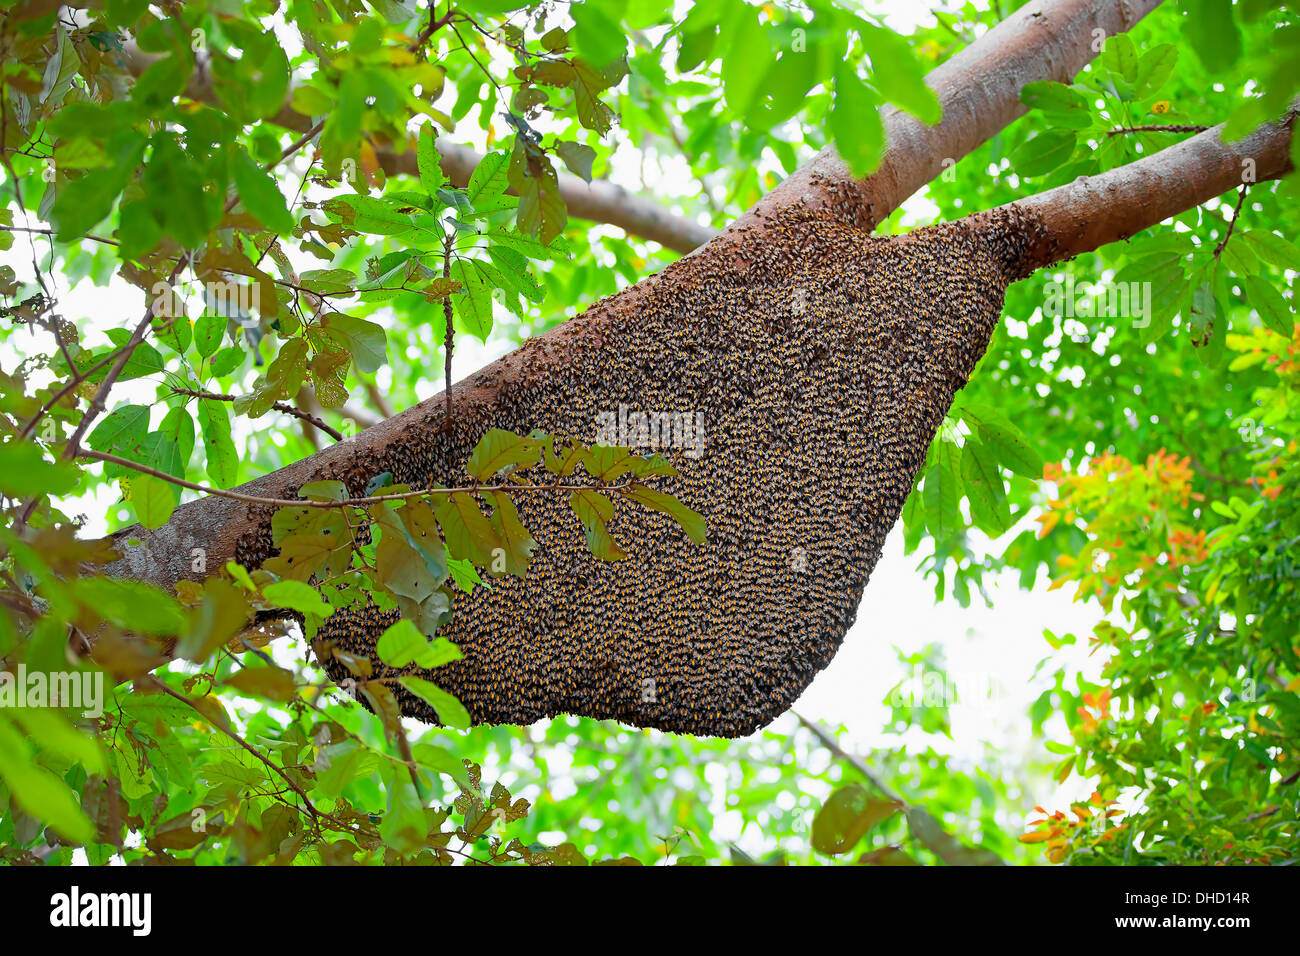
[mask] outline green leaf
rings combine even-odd
[[[470,594],[475,586],[487,586],[472,563],[466,560],[449,558],[446,563],[456,587],[466,594]]]
[[[233,178],[241,200],[246,210],[271,231],[284,236],[293,230],[295,219],[287,208],[283,197],[272,176],[255,163],[243,150],[237,151],[232,168]]]
[[[1138,78],[1139,71],[1138,56],[1132,39],[1126,33],[1119,33],[1106,38],[1101,58],[1101,64],[1107,69],[1118,75],[1129,85],[1135,84]]]
[[[344,71],[339,81],[337,102],[328,113],[321,135],[321,150],[327,169],[332,172],[340,170],[344,159],[355,159],[358,155],[362,118],[366,110],[366,99],[372,94],[365,79],[358,71]]]
[[[773,59],[768,30],[758,22],[758,9],[742,4],[723,55],[721,73],[722,85],[728,108],[741,117],[748,115],[762,89],[766,69]]]
[[[596,156],[594,149],[585,145],[569,141],[563,141],[556,146],[557,153],[570,171],[588,183],[592,182],[592,166]]]
[[[437,638],[431,641],[408,620],[402,619],[385,630],[376,644],[376,652],[382,661],[392,667],[401,668],[413,663],[421,669],[429,670],[460,659],[462,655],[458,647],[446,638]]]
[[[569,12],[576,23],[570,33],[570,42],[594,64],[603,65],[616,60],[625,54],[628,33],[619,25],[625,3],[616,2],[596,3],[584,3],[572,5]]]
[[[8,712],[24,729],[29,740],[34,742],[43,750],[50,750],[70,761],[81,765],[89,774],[103,773],[106,767],[105,756],[97,738],[75,727],[61,711],[52,707],[19,707]]]
[[[383,327],[376,323],[340,313],[330,313],[321,320],[321,326],[326,335],[349,353],[358,371],[372,375],[386,364],[386,336]]]
[[[1224,73],[1240,59],[1242,52],[1242,38],[1232,10],[1232,0],[1184,0],[1183,34],[1207,71],[1213,74]]]
[[[451,264],[451,278],[461,284],[463,291],[452,296],[452,301],[465,328],[485,343],[493,325],[491,286],[485,274],[474,260],[458,259]]]
[[[187,627],[187,615],[175,598],[156,587],[138,581],[104,577],[85,577],[75,580],[76,599],[104,619],[127,627],[137,633],[167,636],[176,636]]]
[[[141,473],[131,477],[129,499],[134,507],[138,519],[146,528],[158,528],[165,524],[171,516],[177,504],[176,497],[169,483],[152,475]]]
[[[89,843],[95,837],[95,828],[81,808],[74,791],[61,779],[49,770],[32,761],[29,748],[22,735],[0,713],[0,776],[15,802],[28,814],[50,825],[64,837],[77,843]]]
[[[59,495],[69,493],[79,481],[80,473],[76,466],[68,462],[45,462],[41,447],[34,442],[11,440],[0,445],[0,493],[13,498],[25,498],[36,495]]]
[[[474,448],[466,467],[470,476],[478,481],[483,481],[509,467],[519,465],[530,466],[538,464],[542,443],[539,439],[522,437],[512,432],[494,428],[488,431]]]
[[[875,93],[860,79],[849,64],[842,62],[836,70],[834,95],[829,122],[829,131],[834,139],[836,148],[855,176],[865,176],[877,168],[884,149],[884,129],[878,114],[879,103]]]
[[[417,547],[415,541],[391,505],[385,504],[376,509],[376,521],[384,530],[376,550],[376,566],[379,583],[399,599],[422,605],[436,593],[445,579],[445,570],[437,555],[424,548]]]
[[[335,480],[321,480],[307,483],[299,488],[297,495],[300,498],[321,501],[345,501],[349,496],[347,487],[343,482]]]
[[[267,584],[262,590],[263,596],[276,607],[297,611],[310,617],[323,618],[332,613],[332,609],[315,588],[301,581],[291,580],[283,580]]]
[[[1267,229],[1252,229],[1240,234],[1240,238],[1247,242],[1261,259],[1278,268],[1300,272],[1300,249],[1293,242]]]
[[[627,555],[613,540],[608,532],[607,523],[614,515],[614,504],[608,497],[594,490],[583,489],[570,492],[570,505],[584,528],[589,549],[594,556],[602,560],[611,561],[623,560]]]
[[[584,60],[576,58],[572,62],[573,77],[569,83],[575,94],[575,105],[580,123],[586,128],[594,130],[602,136],[609,132],[614,116],[612,110],[599,99],[600,94],[611,85],[608,75]]]
[[[488,519],[483,515],[477,502],[469,493],[458,492],[447,496],[445,501],[435,511],[437,522],[442,528],[446,547],[453,557],[469,560],[478,567],[489,567],[492,559],[492,552],[500,543]]]
[[[143,158],[147,143],[144,138],[133,132],[119,137],[108,147],[112,164],[108,168],[94,170],[69,182],[59,190],[51,211],[51,220],[57,230],[57,237],[60,241],[69,242],[85,234],[107,217]]]
[[[520,190],[517,224],[521,232],[530,235],[537,235],[541,243],[550,243],[561,235],[567,223],[567,208],[560,193],[556,172],[548,157],[543,157],[525,180]]]
[[[1010,523],[1010,510],[1006,500],[1006,490],[996,461],[988,448],[980,442],[967,440],[961,456],[965,491],[971,504],[972,518],[991,534],[999,534],[1005,531]]]
[[[221,342],[227,327],[228,320],[226,316],[204,315],[195,321],[193,341],[196,350],[200,356],[206,358],[215,353]]]
[[[220,350],[214,355],[208,365],[208,373],[214,377],[220,378],[228,375],[244,363],[246,354],[242,348],[237,346],[231,346]]]
[[[870,81],[885,99],[912,114],[926,124],[935,125],[941,120],[942,110],[937,96],[925,82],[926,71],[914,54],[907,40],[893,32],[858,19],[857,29],[871,62]]]
[[[850,851],[870,829],[885,821],[898,812],[900,805],[895,801],[873,797],[863,785],[854,783],[835,790],[815,816],[812,825],[811,842],[814,849],[826,855],[839,855]]]
[[[244,694],[281,702],[292,701],[297,695],[296,679],[293,672],[277,666],[246,666],[236,671],[226,678],[222,683]]]
[[[528,260],[518,253],[510,249],[498,247],[489,247],[488,254],[496,270],[495,278],[501,279],[501,288],[509,289],[532,302],[539,303],[544,300],[546,294],[528,270]]]
[[[1087,98],[1081,93],[1062,83],[1051,81],[1037,81],[1026,84],[1023,88],[1020,95],[1021,102],[1028,107],[1053,112],[1087,111],[1090,107]]]
[[[436,196],[438,190],[444,187],[446,181],[438,161],[439,156],[436,146],[436,133],[432,125],[427,125],[422,128],[417,144],[417,167],[422,188],[431,197]]]
[[[1248,276],[1243,279],[1248,301],[1254,306],[1265,326],[1288,339],[1292,337],[1295,321],[1293,309],[1272,284],[1255,276]]]
[[[562,239],[558,238],[550,242],[543,242],[533,237],[514,231],[495,230],[489,233],[489,241],[532,259],[543,259],[560,260],[567,257],[568,249]]]
[[[360,232],[383,236],[400,235],[414,229],[412,215],[398,211],[402,206],[388,200],[359,195],[349,195],[323,201],[321,209],[332,219]]]
[[[198,416],[206,454],[208,476],[219,488],[228,488],[235,484],[238,472],[239,456],[231,436],[230,411],[224,403],[208,399],[199,399]]]
[[[946,537],[960,531],[960,514],[958,505],[961,495],[961,487],[957,458],[958,453],[956,445],[938,439],[935,443],[936,462],[925,474],[922,496],[924,510],[931,532],[939,537]]]
[[[399,678],[397,683],[432,706],[437,714],[439,722],[445,726],[460,730],[468,729],[470,725],[470,718],[467,711],[455,696],[443,690],[433,683],[417,677],[407,675]]]
[[[494,562],[490,570],[512,574],[521,578],[525,577],[532,555],[537,543],[520,521],[514,502],[508,493],[502,492],[485,493],[485,497],[494,509],[491,522],[500,542],[500,555],[494,554]]]
[[[625,497],[651,509],[665,513],[675,520],[690,539],[697,545],[705,544],[707,536],[707,523],[703,516],[687,507],[674,497],[651,489],[639,484],[635,484],[618,492]]]
[[[150,411],[146,405],[125,405],[117,408],[102,420],[89,436],[88,444],[94,450],[134,460],[138,454],[148,430]],[[122,473],[120,468],[116,473]]]
[[[1058,128],[1043,131],[1026,141],[1012,156],[1013,169],[1020,177],[1032,177],[1046,174],[1058,168],[1070,158],[1076,148],[1077,134],[1071,130]]]
[[[1179,49],[1173,44],[1165,43],[1149,49],[1140,59],[1137,72],[1136,90],[1138,97],[1148,97],[1155,93],[1167,82],[1177,63]]]
[[[508,178],[509,154],[501,151],[494,151],[486,154],[478,164],[471,175],[466,188],[466,194],[475,212],[480,213],[508,207],[513,203],[502,203],[508,186]]]
[[[414,853],[424,845],[428,828],[421,799],[409,779],[404,779],[393,770],[385,788],[387,806],[379,827],[379,835],[385,846],[393,852],[403,855]],[[373,688],[388,695],[387,688]]]
[[[992,452],[997,463],[1016,473],[1035,480],[1041,479],[1043,471],[1043,461],[1040,454],[1031,446],[1017,427],[994,407],[981,403],[970,403],[962,406],[962,419],[975,426],[981,442]]]
[[[214,192],[208,192],[200,167],[179,145],[174,134],[166,130],[159,130],[151,138],[151,154],[145,169],[142,183],[146,197],[152,204],[155,217],[163,226],[164,232],[184,248],[190,249],[199,246],[220,220],[224,209],[223,199]]]

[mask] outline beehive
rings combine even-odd
[[[667,517],[621,501],[610,530],[629,556],[616,564],[593,559],[564,496],[522,496],[519,517],[539,543],[527,579],[503,578],[458,599],[444,633],[462,649],[464,660],[423,675],[458,695],[475,722],[524,724],[557,714],[578,714],[695,735],[743,736],[783,713],[832,657],[852,622],[867,580],[944,414],[986,347],[1023,248],[1041,237],[1041,228],[1011,210],[884,239],[797,212],[766,223],[761,241],[740,236],[715,244],[574,319],[566,333],[526,345],[509,380],[471,381],[451,431],[444,430],[441,402],[431,403],[427,420],[382,452],[359,456],[342,477],[358,495],[371,475],[391,470],[395,482],[464,484],[463,462],[487,428],[569,434],[594,442],[599,414],[617,410],[702,412],[705,444],[698,458],[661,448],[682,473],[660,485],[707,518],[709,542],[695,547]],[[373,610],[339,613],[322,627],[318,645],[335,680],[349,673],[327,655],[330,645],[373,658],[376,638],[396,617]],[[270,549],[266,532],[241,542],[240,560],[256,564]],[[403,713],[434,721],[429,705],[399,689]]]

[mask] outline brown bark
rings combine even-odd
[[[1013,203],[1047,227],[1043,239],[1027,251],[1020,268],[1026,273],[1130,237],[1144,229],[1245,184],[1276,179],[1292,170],[1290,152],[1295,115],[1294,111],[1282,121],[1262,126],[1236,143],[1222,142],[1223,126],[1217,126],[1152,155],[1094,177],[1081,177],[1073,182]]]
[[[1016,11],[974,43],[932,71],[925,82],[936,92],[943,109],[942,123],[931,127],[895,107],[883,112],[887,149],[880,167],[866,179],[856,180],[830,146],[764,197],[726,230],[726,234],[762,228],[763,219],[795,204],[822,211],[837,221],[871,231],[913,193],[939,176],[945,170],[945,160],[958,161],[1026,112],[1019,95],[1026,84],[1037,81],[1068,82],[1098,54],[1093,48],[1094,30],[1102,30],[1107,37],[1128,30],[1160,4],[1157,0],[1037,0]]]

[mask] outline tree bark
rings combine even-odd
[[[1216,126],[1178,144],[1095,177],[1082,177],[1058,188],[1012,203],[1042,223],[1046,230],[1041,241],[1027,249],[1019,267],[1025,275],[1059,261],[1089,252],[1109,243],[1124,240],[1149,227],[1241,186],[1279,178],[1291,170],[1291,143],[1296,114],[1293,110],[1284,120],[1262,126],[1236,143],[1228,144],[1221,139],[1224,126]],[[991,210],[974,218],[990,217],[996,212]]]

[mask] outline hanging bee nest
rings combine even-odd
[[[369,477],[385,471],[413,487],[465,484],[464,461],[488,428],[572,435],[593,444],[612,420],[633,450],[663,452],[681,472],[661,486],[708,520],[708,543],[694,546],[667,516],[620,502],[609,529],[628,557],[607,563],[591,557],[569,505],[561,496],[519,496],[519,517],[539,544],[525,580],[505,576],[458,598],[441,633],[458,645],[464,659],[422,674],[458,696],[475,723],[524,724],[560,714],[582,715],[682,733],[734,737],[751,733],[785,711],[832,658],[855,617],[865,584],[918,473],[937,428],[986,347],[1025,247],[1041,240],[1041,228],[1010,207],[990,215],[883,239],[813,216],[767,221],[761,235],[714,244],[517,351],[507,373],[469,380],[449,432],[437,404],[384,449],[355,457],[341,478],[359,495]],[[376,678],[394,674],[375,654],[376,639],[399,615],[372,608],[337,612],[319,631],[314,646],[334,680],[350,676],[333,651],[370,658]],[[240,543],[240,562],[256,565],[271,552],[267,530]],[[436,722],[430,705],[392,684],[405,714]],[[663,435],[666,414],[680,430]]]

